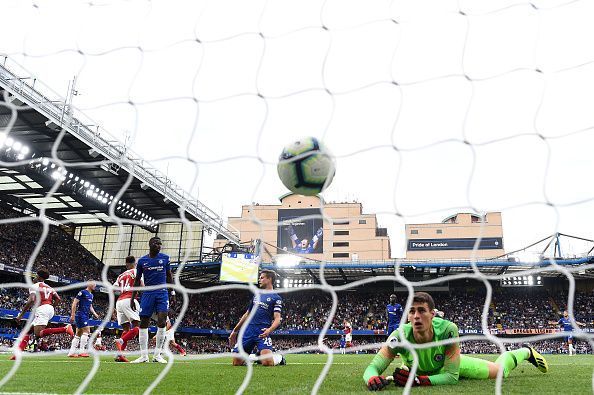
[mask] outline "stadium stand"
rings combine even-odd
[[[191,295],[190,306],[178,327],[177,341],[191,353],[213,353],[229,351],[226,336],[231,328],[243,313],[252,296],[248,291],[228,291]],[[558,321],[568,295],[543,288],[533,289],[512,289],[495,287],[492,302],[489,308],[488,323],[491,330],[555,329],[549,321]],[[338,348],[338,339],[345,319],[351,322],[355,331],[354,346],[381,342],[385,337],[386,322],[385,307],[390,290],[380,289],[373,292],[343,292],[338,294],[338,308],[330,329],[335,331],[325,338],[325,344],[332,348]],[[316,345],[318,341],[318,334],[330,312],[331,297],[326,293],[314,289],[284,294],[284,311],[281,329],[275,339],[275,347],[283,350]],[[458,287],[446,292],[434,293],[438,308],[446,313],[446,317],[457,323],[463,334],[480,333],[480,315],[485,298],[484,290]],[[17,312],[25,303],[28,291],[21,289],[0,289],[0,308],[5,313],[0,322],[0,335],[3,347],[10,347],[18,332],[17,324],[7,315],[7,311]],[[594,330],[594,293],[577,291],[575,301],[576,320],[586,323],[586,330]],[[462,341],[462,351],[468,353],[487,353],[498,352],[493,343],[477,341],[466,342]],[[71,302],[77,290],[62,293],[63,302],[56,306],[56,315],[69,317]],[[566,353],[560,338],[536,343],[546,353]],[[39,346],[40,350],[64,349],[70,344],[66,336],[58,336]],[[100,315],[107,311],[108,304],[107,295],[102,292],[96,292],[94,307]],[[103,343],[111,349],[118,330],[113,328],[104,330]],[[579,353],[592,353],[588,343],[578,341],[576,346]],[[213,335],[196,336],[191,329],[204,329],[217,332]],[[16,281],[16,274],[2,274],[0,282]],[[171,310],[171,316],[176,318],[180,303]],[[134,340],[130,345],[132,352],[138,347]],[[403,304],[405,294],[398,294]]]
[[[37,267],[46,266],[52,275],[68,279],[75,279],[81,281],[100,278],[103,264],[74,239],[59,227],[54,225],[50,225],[47,237],[33,267],[34,271]],[[23,221],[16,223],[4,223],[0,225],[0,263],[19,268],[25,268],[29,258],[33,252],[42,234],[42,226],[40,222],[34,221]],[[5,207],[0,207],[0,219],[17,218],[25,218],[15,211]],[[110,279],[116,277],[108,271]]]

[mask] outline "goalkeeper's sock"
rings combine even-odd
[[[80,337],[80,350],[79,354],[87,354],[87,344],[89,339],[89,335],[85,333]]]
[[[166,337],[166,331],[165,327],[161,328],[157,328],[156,339],[156,344],[154,352],[154,357],[160,356],[161,353],[163,349]]]
[[[517,367],[519,363],[525,360],[528,360],[531,354],[530,349],[523,347],[517,350],[508,351],[499,356],[495,362],[496,363],[503,367],[503,377],[507,378],[511,371]]]
[[[148,339],[149,337],[148,332],[148,328],[141,328],[139,331],[139,341],[141,353],[141,357],[143,356],[148,358]]]
[[[386,368],[391,364],[391,360],[387,358],[380,354],[376,354],[372,361],[367,368],[364,373],[364,382],[367,383],[371,377],[379,375],[384,372]]]

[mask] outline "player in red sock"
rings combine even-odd
[[[71,325],[53,328],[47,328],[48,323],[54,317],[54,303],[59,303],[61,299],[54,289],[43,282],[48,279],[50,275],[48,270],[42,267],[38,271],[32,287],[29,291],[29,297],[24,307],[15,319],[19,323],[23,316],[35,303],[37,298],[39,298],[39,306],[32,311],[34,318],[32,324],[34,332],[33,336],[29,335],[25,335],[18,346],[19,350],[23,351],[29,342],[34,342],[36,338],[41,338],[52,334],[67,333],[72,337],[74,333]],[[14,355],[10,359],[12,360],[16,359]]]
[[[121,338],[115,340],[116,347],[121,353],[126,349],[127,342],[138,336],[139,332],[140,317],[138,312],[140,307],[138,303],[135,299],[136,310],[131,309],[130,300],[132,296],[132,287],[134,283],[136,275],[136,261],[134,256],[128,256],[125,261],[127,270],[120,274],[114,284],[120,294],[116,303],[116,309],[118,324],[122,326],[124,330],[122,334]],[[123,354],[119,354],[115,359],[116,362],[129,362]]]
[[[169,317],[167,317],[166,322],[166,330],[165,334],[166,338],[166,346],[165,344],[164,349],[168,344],[172,346],[178,351],[180,355],[185,356],[186,356],[186,350],[180,345],[175,341],[175,333],[173,329],[172,328],[173,326],[171,322]],[[156,320],[156,315],[153,315],[151,319]],[[155,339],[156,340],[154,336],[153,339]]]
[[[173,329],[172,330],[172,325],[169,319],[168,319],[166,323],[166,340],[170,342],[170,345],[174,347],[181,354],[179,355],[185,356],[186,352],[184,348],[175,341],[175,333]]]

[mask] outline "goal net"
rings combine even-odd
[[[516,286],[550,284],[557,291],[556,312],[568,311],[573,335],[590,353],[594,348],[593,324],[579,325],[580,309],[591,299],[593,194],[589,182],[594,166],[590,149],[594,142],[594,28],[590,20],[594,7],[589,1],[347,1],[186,1],[90,1],[86,2],[10,1],[3,5],[0,41],[0,136],[1,268],[4,323],[18,335],[4,343],[3,350],[18,357],[0,381],[5,389],[26,357],[17,347],[33,326],[33,315],[10,328],[5,315],[24,307],[38,267],[48,267],[55,290],[70,302],[84,281],[96,281],[100,316],[88,339],[93,366],[75,392],[84,393],[107,355],[118,355],[115,349],[92,348],[100,334],[115,330],[116,279],[126,256],[148,254],[148,240],[161,229],[165,251],[173,260],[176,300],[172,325],[226,331],[236,324],[210,314],[226,304],[237,313],[250,298],[267,294],[254,284],[217,282],[216,261],[225,258],[232,276],[254,263],[281,273],[275,292],[286,299],[283,315],[308,305],[320,332],[309,341],[278,340],[277,353],[320,352],[327,358],[310,392],[318,393],[332,366],[345,323],[364,316],[355,329],[385,334],[386,326],[366,318],[383,313],[385,298],[374,301],[376,308],[349,314],[349,308],[363,304],[355,295],[380,286],[397,294],[406,316],[415,290],[444,291],[452,281],[470,281],[481,301],[471,305],[475,333],[462,331],[461,344],[483,344],[488,352],[500,353],[528,342],[562,341],[557,324],[509,337],[497,320],[496,303],[510,297],[504,293]],[[336,177],[312,212],[299,200],[300,218],[324,228],[323,247],[334,253],[291,254],[280,243],[280,234],[296,220],[279,205],[279,196],[288,192],[277,176],[276,165],[283,146],[305,136],[314,136],[328,145],[336,162]],[[429,243],[443,239],[440,230],[421,224],[456,224],[456,213],[471,213],[469,226],[478,226],[470,245],[461,246],[458,235],[448,239],[454,249],[466,250],[459,258]],[[360,211],[339,215],[336,206],[360,203],[374,219],[376,237],[386,237],[386,245],[361,252],[354,247],[366,237],[348,233],[351,226],[366,225]],[[232,349],[204,344],[185,358],[201,360],[233,356]],[[349,352],[378,351],[387,336],[369,336],[347,348]],[[165,349],[169,362],[143,391],[148,394],[174,369],[178,354]],[[255,363],[242,348],[248,367],[237,394],[249,387]],[[451,293],[435,293],[437,308],[465,299]],[[500,239],[490,234],[489,213],[499,213]],[[141,194],[159,189],[159,199],[131,200],[133,188]],[[115,191],[98,173],[121,177]],[[70,344],[66,341],[54,350],[40,355],[65,355]],[[145,208],[173,205],[180,209],[157,214]],[[501,243],[493,247],[502,254],[485,254],[487,243]],[[431,229],[435,236],[422,238],[417,229]],[[264,206],[277,208],[273,216],[262,215]],[[496,392],[501,393],[503,372],[498,373]],[[192,310],[201,309],[211,320],[195,316]],[[211,246],[221,247],[201,263]],[[405,346],[418,351],[419,346],[403,341]],[[457,320],[444,308],[445,319]],[[69,318],[69,309],[55,314]],[[387,255],[371,255],[383,248]]]

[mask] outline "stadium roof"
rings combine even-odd
[[[229,229],[218,215],[178,186],[174,182],[115,139],[110,139],[108,133],[69,104],[69,100],[61,98],[15,63],[11,68],[18,69],[18,74],[0,64],[0,130],[8,130],[10,136],[2,135],[0,158],[4,163],[0,164],[0,198],[11,205],[36,212],[44,206],[49,218],[81,225],[112,223],[108,213],[108,208],[112,200],[118,200],[114,207],[117,217],[138,221],[149,230],[154,226],[154,221],[170,218],[180,218],[179,207],[185,208],[187,220],[200,220],[207,229],[212,229],[234,243],[239,241],[237,231]],[[61,182],[50,198],[46,196],[56,182]],[[63,162],[47,160],[54,157]],[[7,162],[17,162],[14,166]]]
[[[334,284],[344,284],[373,277],[384,276],[395,276],[396,265],[401,275],[410,280],[417,281],[463,274],[473,274],[472,262],[468,261],[424,261],[392,260],[379,262],[327,262],[324,266],[324,276],[327,282]],[[533,269],[545,269],[538,272],[539,276],[551,278],[565,277],[564,273],[554,268],[552,260],[546,259],[538,263],[503,260],[476,261],[475,263],[481,273],[490,276],[500,276],[511,277],[520,275],[525,271]],[[320,283],[321,273],[321,262],[302,262],[291,267],[275,264],[261,264],[261,268],[274,270],[283,278],[311,280],[315,283]],[[217,283],[221,262],[187,262],[180,279],[190,282],[212,284]],[[575,278],[584,279],[594,279],[594,256],[590,257],[554,260],[559,266],[570,270]]]

